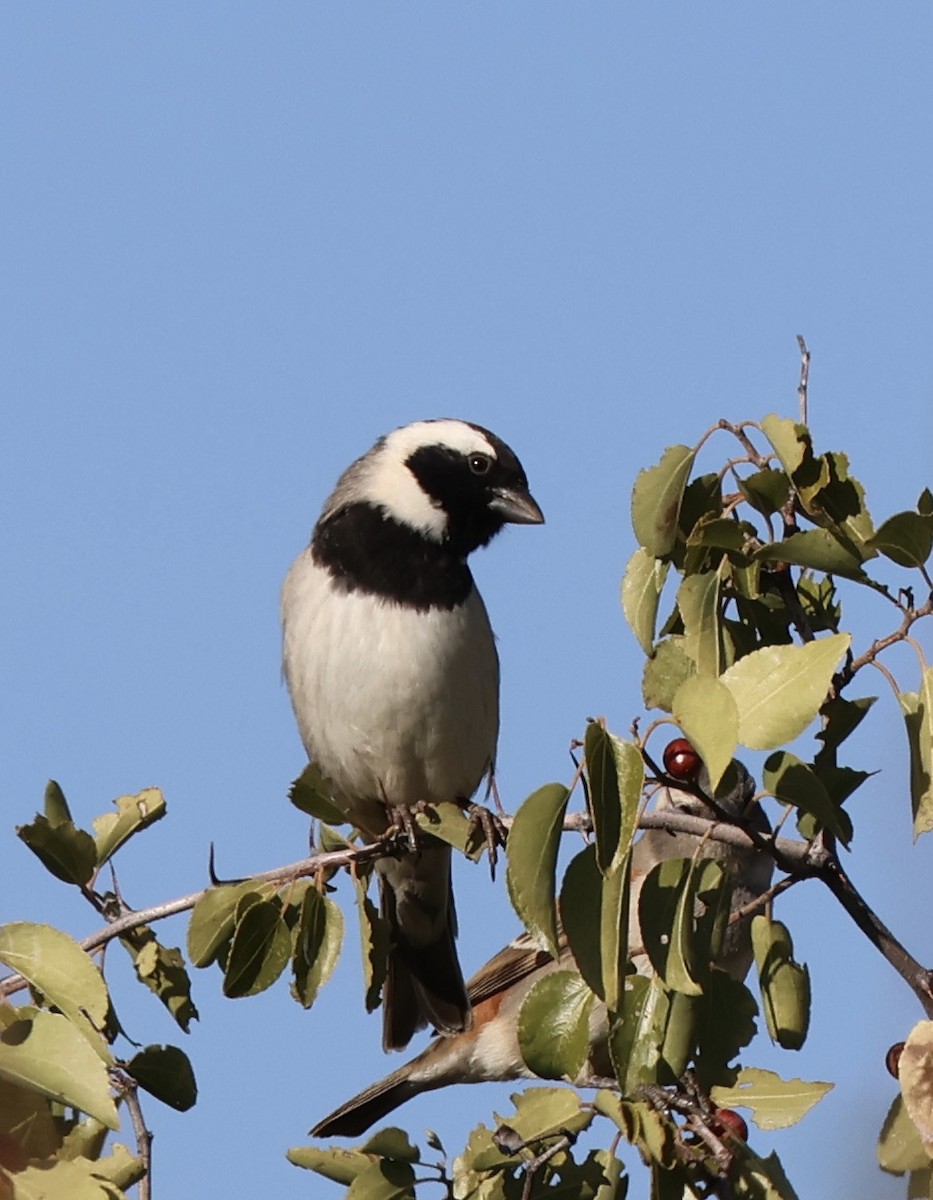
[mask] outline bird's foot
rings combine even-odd
[[[481,833],[488,855],[490,867],[491,877],[495,879],[495,870],[498,858],[498,846],[505,847],[507,835],[506,827],[500,818],[483,805],[471,804],[466,811],[470,825],[470,836]]]
[[[430,814],[431,809],[425,802],[420,801],[414,804],[387,804],[390,825],[383,836],[383,840],[388,843],[395,843],[413,853],[417,853],[421,846],[423,836],[416,822],[416,816],[423,813]]]

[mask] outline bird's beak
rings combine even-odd
[[[526,489],[501,487],[494,490],[493,496],[488,506],[507,523],[524,524],[541,524],[546,519],[537,503]]]

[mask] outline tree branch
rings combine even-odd
[[[792,881],[816,877],[829,889],[863,933],[916,994],[926,1014],[933,1019],[933,974],[913,957],[874,912],[845,873],[834,849],[744,828],[714,803],[710,804],[718,813],[714,820],[673,809],[642,814],[637,826],[641,829],[665,829],[768,854]],[[394,849],[385,843],[375,843],[322,853],[248,877],[254,881],[284,884],[325,870],[371,862],[392,855]],[[89,953],[131,930],[193,909],[209,887],[152,907],[124,913],[79,943]],[[564,817],[564,831],[583,833],[592,829],[587,813],[572,813]],[[0,980],[0,999],[27,987],[27,981],[17,973]],[[681,781],[671,781],[660,771],[659,780],[689,793],[691,786]],[[791,885],[781,880],[772,893]],[[504,826],[511,826],[511,816],[502,817]],[[696,794],[709,801],[698,788]]]

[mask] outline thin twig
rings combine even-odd
[[[800,378],[797,391],[799,404],[801,424],[808,425],[808,381],[811,356],[804,337],[798,334],[797,341],[801,356]]]
[[[146,1125],[138,1097],[138,1088],[136,1081],[122,1072],[114,1072],[120,1094],[126,1105],[134,1131],[137,1153],[143,1164],[144,1174],[139,1183],[138,1200],[151,1200],[152,1152],[153,1134]]]
[[[933,614],[933,595],[919,608],[910,607],[906,609],[900,626],[891,633],[874,641],[863,654],[849,662],[838,674],[833,681],[837,691],[848,684],[857,672],[865,666],[874,662],[878,655],[890,646],[906,639],[911,628],[916,621]]]

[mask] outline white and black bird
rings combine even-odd
[[[448,801],[466,804],[494,769],[499,722],[499,662],[489,618],[466,561],[471,552],[484,545],[507,523],[538,524],[545,518],[529,491],[523,466],[510,448],[489,431],[458,419],[419,421],[387,434],[344,472],[323,509],[308,546],[290,568],[282,592],[284,672],[302,740],[310,758],[332,782],[335,803],[367,837],[378,838],[410,807]],[[456,923],[451,886],[451,851],[444,843],[426,837],[417,852],[378,861],[381,903],[392,937],[384,1001],[383,1047],[403,1048],[416,1030],[428,1024],[448,1036],[471,1028],[471,1010],[454,944]]]

